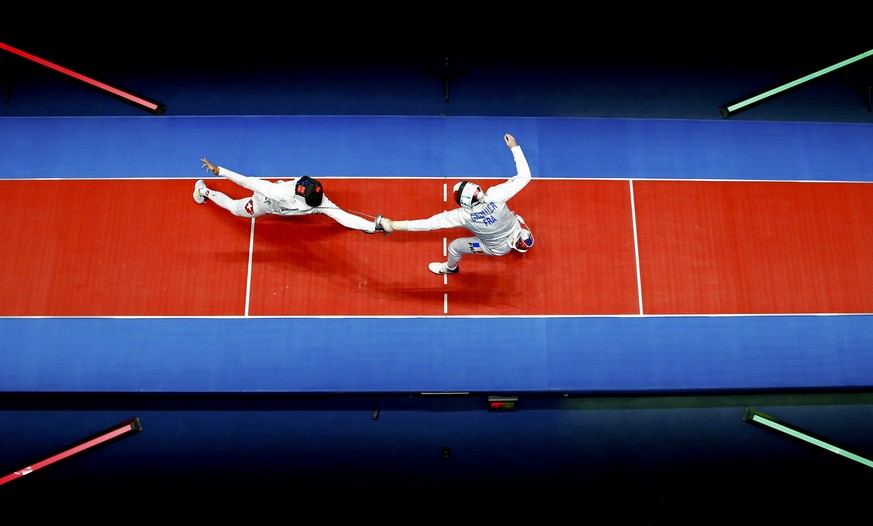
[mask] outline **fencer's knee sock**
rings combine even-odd
[[[232,206],[235,201],[224,193],[214,190],[210,189],[208,191],[208,200],[213,202],[217,205],[227,210],[232,210]]]

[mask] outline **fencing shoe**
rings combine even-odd
[[[198,204],[202,204],[206,201],[208,193],[208,189],[205,184],[204,180],[198,180],[195,184],[195,188],[193,193],[193,197],[194,201]]]
[[[445,274],[454,274],[459,272],[459,266],[457,266],[453,269],[450,269],[447,262],[433,262],[428,265],[429,270],[434,273],[442,275]]]

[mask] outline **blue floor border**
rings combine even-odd
[[[729,391],[772,389],[853,389],[873,387],[871,315],[825,316],[667,317],[437,318],[0,318],[0,391],[8,392],[349,393],[493,392],[538,393],[590,393],[594,394]]]
[[[592,178],[869,181],[873,157],[873,127],[864,124],[573,118],[411,117],[206,116],[200,117],[48,117],[0,119],[0,179],[198,178],[203,176],[199,160],[202,156],[248,175],[278,178],[304,174],[316,177],[507,177],[507,156],[502,134],[513,133],[524,149],[535,178]]]

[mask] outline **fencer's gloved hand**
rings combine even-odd
[[[382,217],[380,223],[383,229],[386,233],[390,233],[394,231],[395,230],[394,225],[392,220]]]

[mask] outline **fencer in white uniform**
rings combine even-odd
[[[512,154],[516,167],[516,175],[484,192],[480,186],[468,181],[462,181],[453,186],[453,195],[458,208],[436,214],[426,219],[408,220],[392,220],[384,216],[379,222],[386,234],[395,231],[425,231],[461,227],[468,229],[474,236],[454,239],[448,246],[448,260],[444,262],[432,262],[427,267],[436,274],[453,274],[459,271],[458,265],[465,254],[479,254],[493,256],[503,256],[514,250],[524,253],[534,245],[533,235],[521,217],[509,208],[508,201],[523,189],[532,179],[530,168],[522,150],[513,135],[505,134],[504,139]]]
[[[203,167],[214,174],[227,178],[242,187],[252,191],[254,195],[241,199],[234,199],[223,193],[208,187],[203,180],[197,180],[192,198],[199,204],[210,201],[236,216],[254,218],[269,214],[275,214],[285,216],[296,216],[312,214],[323,214],[331,218],[346,228],[358,230],[370,234],[383,231],[379,223],[382,215],[376,216],[375,221],[348,212],[338,206],[325,195],[322,185],[317,181],[305,176],[285,181],[274,182],[259,178],[242,175],[224,167],[214,165],[202,157]]]

